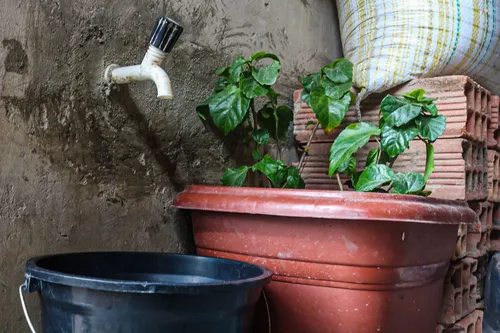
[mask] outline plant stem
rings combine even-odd
[[[305,158],[308,153],[313,139],[319,126],[319,123],[316,123],[309,138],[305,148],[298,165],[299,174],[301,174],[302,170],[302,167],[305,160]]]
[[[378,148],[379,151],[378,151],[376,164],[379,164],[382,153],[381,145],[379,140],[378,140],[376,136],[375,138],[376,142],[377,142],[379,147]]]
[[[277,115],[277,111],[276,109],[274,110],[276,126],[275,127],[275,131],[277,146],[278,154],[278,158],[281,162],[282,158],[282,151],[281,144],[279,136],[279,119]]]
[[[389,167],[389,168],[393,169],[392,168],[399,155],[396,155],[391,161]]]
[[[253,118],[253,126],[254,130],[256,130],[258,129],[258,125],[257,114],[255,109],[254,100],[252,99],[250,103],[252,116]]]
[[[343,192],[344,191],[343,187],[339,173],[336,173],[336,176],[337,180],[340,190],[341,191]]]

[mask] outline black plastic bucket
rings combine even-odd
[[[265,268],[238,261],[204,257],[172,254],[122,252],[103,253],[77,253],[46,256],[28,260],[26,270],[26,289],[30,292],[39,292],[42,305],[42,324],[44,333],[232,333],[251,333],[254,310],[263,286],[270,282],[272,273]]]

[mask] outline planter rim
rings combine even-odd
[[[349,191],[342,192],[338,191],[283,189],[243,187],[207,186],[196,186],[187,186],[184,191],[178,194],[173,204],[174,208],[206,211],[292,217],[302,217],[326,219],[361,220],[377,220],[384,221],[447,224],[476,223],[477,215],[468,206],[466,202],[423,197],[411,195],[400,195],[380,193],[368,193]]]

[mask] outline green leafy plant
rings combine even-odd
[[[243,131],[243,142],[253,145],[252,156],[257,162],[251,166],[242,166],[238,168],[228,168],[220,180],[223,184],[229,186],[243,186],[250,170],[264,175],[272,186],[278,188],[304,188],[305,184],[301,177],[297,168],[293,166],[288,166],[280,160],[281,148],[280,143],[287,140],[290,125],[293,119],[293,111],[286,105],[280,105],[278,100],[280,95],[272,88],[276,81],[281,69],[281,63],[278,57],[274,54],[266,52],[259,52],[252,55],[247,59],[239,55],[229,66],[217,70],[216,74],[219,78],[212,94],[197,109],[198,116],[204,120],[211,119],[216,127],[225,135],[239,128]],[[262,156],[263,147],[269,143],[273,139],[278,145],[278,159],[274,159],[267,154]]]
[[[303,86],[302,100],[310,106],[318,121],[311,120],[307,122],[306,127],[315,124],[298,166],[299,170],[301,170],[303,163],[308,152],[313,138],[320,124],[326,135],[341,124],[348,110],[349,106],[354,99],[351,92],[353,72],[353,64],[346,59],[341,58],[322,68],[320,72],[311,74],[300,79]],[[339,169],[339,173],[355,167],[351,161]],[[336,173],[338,183],[341,190],[344,190],[338,173]]]
[[[425,185],[434,168],[434,148],[432,144],[444,132],[446,125],[445,117],[439,114],[433,99],[425,97],[425,91],[421,89],[398,96],[387,95],[382,101],[379,116],[379,126],[364,122],[355,123],[348,126],[343,130],[334,142],[330,150],[330,157],[329,174],[331,178],[334,173],[342,172],[352,177],[352,184],[356,191],[368,192],[373,191],[389,192],[400,194],[413,194],[426,196],[431,193],[425,190]],[[424,174],[414,173],[396,173],[391,169],[399,155],[409,148],[410,141],[416,138],[424,142],[426,146],[426,165]],[[377,141],[378,147],[369,151],[365,167],[362,172],[356,172],[356,161],[353,155],[371,140]]]

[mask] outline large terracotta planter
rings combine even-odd
[[[444,277],[455,246],[459,223],[473,223],[476,217],[465,203],[409,196],[368,193],[273,189],[191,186],[177,196],[174,206],[191,210],[195,241],[198,254],[245,261],[269,267],[276,274],[266,290],[270,304],[273,333],[434,333],[440,306]]]

